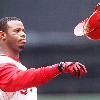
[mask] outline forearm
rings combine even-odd
[[[51,66],[43,67],[35,69],[33,68],[29,69],[25,71],[20,70],[15,66],[10,64],[8,65],[3,66],[2,68],[0,65],[0,89],[2,89],[4,91],[12,92],[22,89],[34,87],[37,87],[47,82],[56,76],[62,73],[62,72],[67,73],[69,73],[74,76],[79,78],[87,73],[87,71],[84,65],[83,65],[78,62],[66,62],[64,63],[56,64]]]
[[[61,73],[58,69],[58,65],[56,64],[52,66],[43,67],[36,69],[32,68],[26,71],[22,71],[17,69],[17,68],[12,66],[8,67],[4,67],[6,68],[0,71],[0,77],[1,79],[0,84],[0,88],[5,91],[11,91],[9,92],[14,91],[16,91],[24,88],[35,87],[39,86],[47,82],[53,78]],[[5,77],[2,77],[3,76]]]

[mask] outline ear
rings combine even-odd
[[[0,31],[0,41],[1,39],[4,40],[6,39],[6,33],[2,31]]]

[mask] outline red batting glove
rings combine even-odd
[[[82,76],[84,76],[87,72],[86,67],[82,64],[78,62],[64,62],[66,63],[62,62],[58,65],[63,67],[60,67],[62,71],[62,72],[71,74],[71,75],[76,77],[79,78]]]

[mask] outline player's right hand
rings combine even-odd
[[[78,62],[63,62],[59,63],[62,65],[62,72],[71,74],[71,75],[76,77],[79,78],[87,74],[87,70],[85,66],[82,64]]]

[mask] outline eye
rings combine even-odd
[[[15,32],[18,32],[16,33],[20,32],[20,29],[16,29]]]
[[[21,30],[25,33],[25,29]]]

